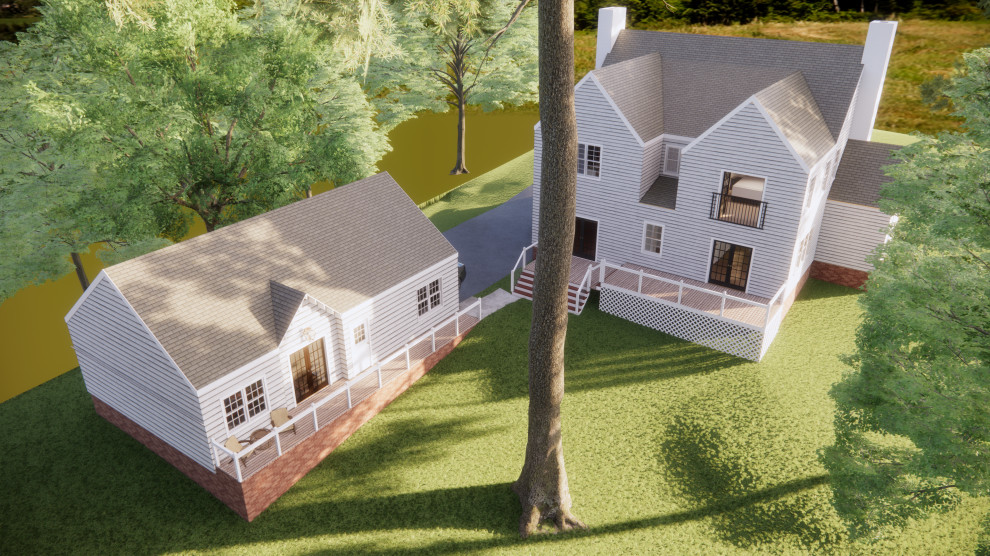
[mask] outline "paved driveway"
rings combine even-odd
[[[482,214],[446,231],[444,235],[459,253],[459,260],[467,266],[467,276],[460,288],[460,300],[473,296],[508,274],[523,248],[531,243],[532,215],[532,187],[530,186],[502,205]]]

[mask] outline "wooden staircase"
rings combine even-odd
[[[579,292],[579,285],[570,283],[568,287],[568,311],[573,314],[581,314],[586,303],[590,292]],[[533,296],[534,276],[533,271],[529,269],[524,269],[519,279],[514,286],[513,292],[527,299],[532,300]]]

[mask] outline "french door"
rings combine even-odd
[[[324,341],[321,339],[291,354],[290,359],[294,387],[297,404],[310,396],[328,384],[328,376]]]
[[[715,284],[743,291],[746,289],[752,256],[752,248],[732,244],[716,240],[713,245],[709,279],[709,283]]]

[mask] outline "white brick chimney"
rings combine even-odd
[[[860,81],[857,102],[852,118],[849,138],[868,141],[873,129],[897,26],[897,21],[871,21],[862,57],[863,70]],[[599,50],[601,44],[599,37]]]
[[[599,9],[598,20],[597,43],[596,61],[595,68],[597,69],[601,67],[607,55],[611,50],[621,30],[625,29],[626,7],[608,7]]]

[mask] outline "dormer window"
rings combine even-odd
[[[580,175],[585,175],[593,177],[599,177],[601,164],[601,146],[590,145],[578,143],[578,160],[577,173]]]
[[[666,152],[664,162],[664,169],[663,174],[671,176],[678,176],[682,148],[680,146],[670,145],[666,145]]]

